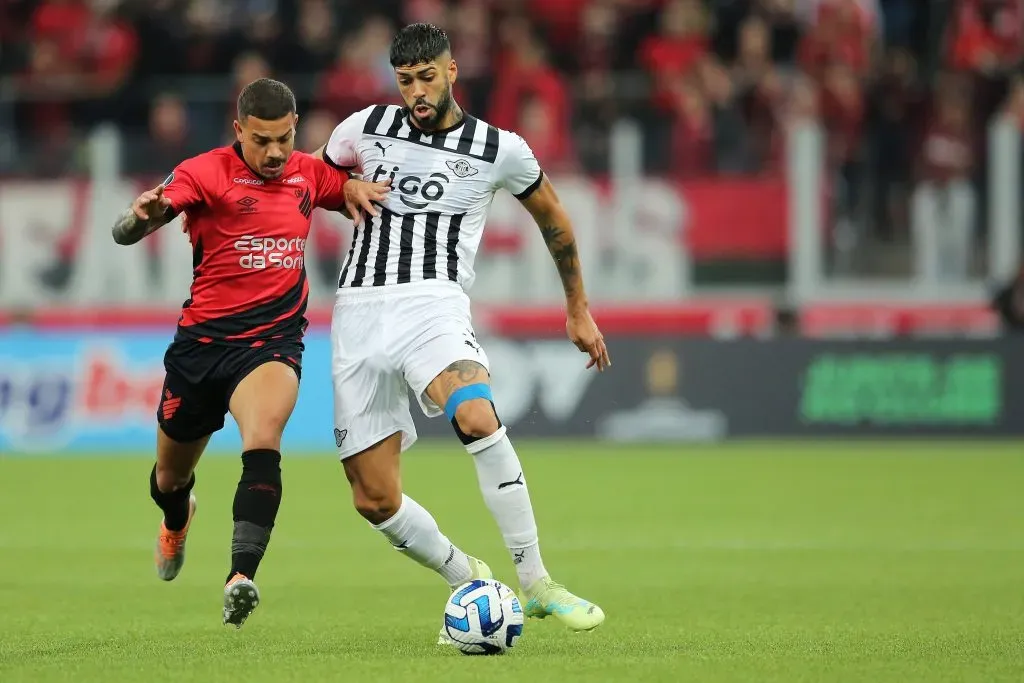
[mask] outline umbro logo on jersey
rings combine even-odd
[[[457,160],[449,160],[445,163],[455,174],[458,178],[466,178],[477,174],[479,171],[462,158]]]
[[[239,213],[248,214],[257,213],[255,206],[258,202],[258,200],[250,196],[246,196],[236,201],[242,208]]]

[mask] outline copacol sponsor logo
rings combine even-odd
[[[279,238],[245,235],[234,243],[235,250],[241,252],[239,259],[240,266],[246,269],[282,268],[299,270],[303,268],[306,240],[302,238]]]

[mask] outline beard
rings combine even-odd
[[[413,119],[422,130],[429,131],[438,129],[441,123],[451,110],[454,103],[451,84],[446,82],[446,88],[441,94],[436,105],[432,105],[424,100],[416,102],[412,108]],[[416,115],[415,108],[421,105],[430,107],[431,111],[427,116],[421,117]]]

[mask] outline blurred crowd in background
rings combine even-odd
[[[397,99],[388,53],[392,31],[406,22],[429,21],[449,30],[460,72],[456,96],[469,112],[526,137],[546,169],[600,174],[608,171],[610,130],[616,121],[628,117],[643,126],[645,171],[687,178],[715,175],[777,173],[783,161],[785,129],[794,117],[818,116],[827,131],[827,156],[840,214],[861,216],[882,240],[909,230],[909,194],[921,182],[963,183],[975,193],[984,187],[986,121],[1002,109],[1024,120],[1024,85],[1017,72],[1022,46],[1023,0],[373,0],[0,0],[0,127],[8,132],[0,152],[0,172],[19,175],[62,176],[84,169],[83,141],[94,125],[113,121],[125,134],[124,171],[161,174],[185,157],[230,140],[235,95],[246,82],[268,75],[284,79],[297,91],[301,116],[299,147],[310,151],[324,142],[338,121],[361,107]]]

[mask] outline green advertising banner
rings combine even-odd
[[[874,353],[857,353],[847,354],[828,352],[812,357],[806,372],[799,407],[800,420],[809,424],[848,424],[866,423],[882,425],[945,424],[954,425],[992,425],[997,423],[1003,411],[1003,359],[996,353],[961,353],[943,357],[928,353],[889,352],[881,350]]]

